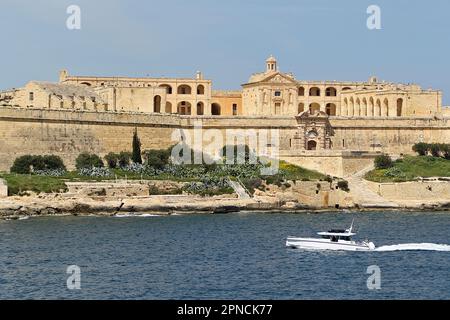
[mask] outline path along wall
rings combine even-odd
[[[69,168],[73,168],[75,160],[79,153],[86,151],[104,156],[110,152],[131,151],[133,133],[136,127],[142,143],[142,150],[153,148],[166,148],[176,143],[171,138],[173,132],[182,128],[185,132],[191,132],[196,121],[203,120],[203,129],[218,129],[225,138],[227,129],[249,129],[253,130],[268,129],[278,129],[280,137],[280,150],[291,150],[291,140],[297,130],[295,118],[281,117],[190,117],[174,115],[104,112],[12,108],[0,107],[0,171],[8,171],[16,157],[26,154],[55,154],[61,156]],[[331,121],[335,129],[335,135],[333,139],[333,148],[338,151],[363,150],[373,151],[372,144],[383,144],[382,151],[397,153],[411,153],[411,145],[419,141],[448,143],[450,139],[450,119],[439,120],[423,119],[370,120],[348,119],[335,119]],[[303,162],[317,167],[318,158],[308,157],[308,161]],[[333,163],[336,156],[333,150],[329,163]]]

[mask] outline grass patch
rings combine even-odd
[[[413,181],[420,177],[450,177],[450,161],[442,158],[427,156],[406,156],[405,158],[395,161],[392,168],[386,169],[381,169],[373,170],[366,174],[365,179],[376,182],[400,182]]]
[[[9,195],[21,195],[28,191],[39,193],[43,192],[46,193],[58,192],[63,191],[63,192],[67,191],[67,187],[62,179],[58,177],[36,176],[32,175],[6,174],[0,174],[0,178],[3,178],[7,182]]]
[[[280,161],[279,168],[283,177],[287,180],[301,180],[306,181],[319,180],[323,180],[327,178],[327,176],[316,171],[311,170],[288,163],[284,161]]]

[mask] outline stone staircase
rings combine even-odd
[[[239,199],[251,199],[251,197],[244,187],[238,182],[236,181],[232,181],[230,178],[228,181],[229,185],[233,188]]]
[[[363,208],[398,208],[399,206],[397,203],[387,200],[376,193],[369,188],[364,179],[365,174],[370,171],[374,169],[374,165],[372,165],[350,176],[346,177],[355,203],[356,204]]]

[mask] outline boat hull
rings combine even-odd
[[[375,245],[370,242],[364,242],[346,241],[340,240],[337,242],[333,242],[328,239],[300,238],[289,237],[286,242],[286,246],[292,248],[308,250],[323,250],[346,251],[370,251],[375,250]]]

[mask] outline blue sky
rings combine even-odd
[[[444,91],[444,104],[450,105],[450,18],[450,1],[446,0],[339,0],[168,0],[162,1],[126,0],[38,0],[1,0],[0,27],[2,31],[0,88],[20,87],[30,80],[43,80],[56,81],[59,69],[66,68],[74,75],[193,76],[200,69],[207,78],[214,80],[214,89],[238,89],[254,72],[263,71],[265,59],[271,54],[277,57],[281,71],[293,72],[299,80],[365,80],[374,75],[383,80],[419,84],[426,88],[432,87]],[[81,6],[82,30],[73,31],[66,29],[67,7],[73,4]],[[367,8],[371,3],[381,7],[382,30],[370,30],[366,28]]]

